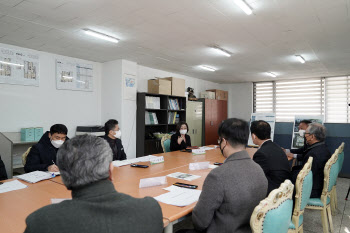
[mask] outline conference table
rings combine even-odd
[[[205,154],[195,155],[191,153],[178,151],[165,153],[155,155],[164,157],[164,163],[149,165],[149,162],[141,162],[137,164],[148,164],[149,168],[136,168],[128,166],[115,167],[113,171],[113,183],[117,191],[128,194],[137,198],[148,196],[154,197],[169,192],[163,189],[170,186],[175,182],[190,183],[188,184],[198,185],[198,190],[202,190],[203,183],[206,177],[212,169],[194,170],[189,170],[189,163],[209,161],[211,165],[215,162],[224,162],[225,159],[218,148],[207,150]],[[21,182],[27,185],[27,188],[0,194],[0,232],[13,233],[23,232],[26,226],[25,219],[29,214],[42,207],[51,204],[51,199],[64,199],[71,198],[71,193],[63,184],[61,177],[58,176],[51,179],[32,184],[22,181]],[[163,214],[164,232],[169,233],[173,232],[173,224],[177,223],[180,219],[191,213],[196,203],[183,207],[179,207],[159,202]],[[167,185],[143,188],[139,188],[140,179],[163,176],[176,172],[181,172],[200,176],[200,178],[189,182],[170,177],[167,177]],[[252,157],[256,150],[255,148],[246,148],[248,154]],[[6,182],[14,179],[3,181]]]

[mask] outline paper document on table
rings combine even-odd
[[[113,165],[114,167],[118,167],[128,165],[135,163],[142,162],[149,162],[151,158],[152,159],[157,158],[157,156],[149,155],[147,156],[145,156],[131,159],[127,160],[117,161],[113,161]]]
[[[216,165],[209,164],[209,168],[212,169],[219,167],[220,166]]]
[[[28,173],[22,175],[18,175],[17,178],[25,181],[29,183],[36,183],[40,181],[53,178],[54,176],[50,173],[45,172],[41,171],[36,171]]]
[[[3,193],[17,190],[27,188],[27,186],[20,182],[21,181],[15,180],[13,181],[5,182],[1,185],[0,186],[0,193]]]
[[[192,154],[197,155],[205,154],[206,152],[206,150],[202,149],[193,149],[192,152]]]
[[[189,181],[192,181],[201,177],[197,175],[188,174],[179,172],[175,172],[177,173],[173,173],[166,176],[170,177]]]
[[[51,200],[51,204],[57,204],[63,201],[68,200],[73,200],[70,198],[52,198]]]
[[[181,207],[189,205],[197,201],[198,201],[199,197],[201,193],[201,190],[196,190],[172,186],[169,187],[164,189],[167,190],[171,190],[171,191],[165,194],[160,195],[156,197],[153,197],[158,201],[167,204]]]

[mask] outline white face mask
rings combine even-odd
[[[121,130],[117,131],[115,131],[114,137],[119,138],[120,140],[121,134]]]
[[[58,148],[63,145],[64,141],[62,140],[51,140],[52,145],[56,148]]]
[[[185,135],[187,132],[187,130],[180,130],[180,134],[183,135]]]
[[[305,133],[305,130],[299,130],[298,132],[301,137],[304,137]]]

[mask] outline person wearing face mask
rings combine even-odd
[[[270,137],[271,133],[271,129],[270,124],[265,121],[259,120],[251,123],[251,133],[252,139],[254,144],[259,146],[259,148],[254,155],[253,159],[256,163],[260,165],[264,172],[268,181],[268,189],[267,196],[273,189],[277,189],[286,179],[291,179],[291,175],[290,168],[288,160],[283,151],[281,147],[275,143],[271,141]]]
[[[121,131],[119,128],[118,121],[114,119],[111,119],[106,122],[104,127],[105,131],[105,135],[104,138],[109,144],[112,150],[113,154],[113,160],[125,160],[127,159],[121,139]]]
[[[327,161],[331,158],[331,154],[325,144],[326,133],[326,129],[322,124],[316,123],[311,123],[308,127],[305,132],[305,138],[307,145],[306,150],[301,154],[297,156],[297,160],[301,161],[301,165],[293,167],[292,172],[292,182],[295,183],[297,176],[302,168],[307,162],[310,156],[313,157],[313,161],[311,169],[313,174],[313,185],[311,194],[310,198],[319,198],[322,194],[324,175],[324,168]]]
[[[189,135],[187,134],[188,130],[188,124],[185,122],[179,122],[176,129],[176,133],[175,134],[171,136],[170,150],[172,151],[176,151],[186,149],[187,147],[191,147],[191,140]]]
[[[307,128],[312,122],[309,120],[303,120],[301,121],[300,122],[298,127],[299,131],[299,133],[298,131],[300,137],[304,137],[304,146],[300,148],[296,149],[290,149],[290,154],[287,155],[290,157],[292,153],[293,154],[294,154],[293,157],[296,158],[297,158],[298,154],[300,155],[301,154],[306,150],[307,146],[305,139],[305,132]]]
[[[66,126],[62,124],[56,124],[50,127],[50,131],[47,131],[41,138],[37,144],[32,147],[27,157],[25,166],[24,167],[25,172],[30,172],[40,170],[38,171],[43,171],[58,172],[59,170],[56,164],[56,155],[59,148],[68,138],[67,136],[68,130]]]
[[[192,220],[195,229],[189,230],[181,230],[176,233],[183,232],[229,233],[234,232],[247,233],[251,233],[250,222],[250,218],[253,211],[260,201],[266,197],[268,182],[261,167],[251,159],[245,148],[248,142],[249,130],[249,126],[247,122],[240,119],[233,118],[225,120],[221,123],[218,130],[220,151],[226,159],[222,165],[212,170],[205,179],[200,197],[192,213]]]

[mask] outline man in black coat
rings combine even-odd
[[[307,145],[306,149],[302,153],[297,155],[297,160],[302,162],[302,165],[293,167],[292,174],[292,180],[294,184],[298,174],[303,167],[307,162],[310,156],[313,157],[313,161],[311,170],[313,174],[313,185],[311,194],[310,198],[319,198],[322,194],[324,174],[324,168],[327,161],[331,158],[331,154],[325,144],[326,130],[324,126],[318,123],[311,123],[308,127],[305,132],[305,138]],[[290,159],[294,159],[293,155],[288,155]]]
[[[267,195],[274,189],[279,188],[280,184],[284,182],[287,179],[291,180],[291,175],[289,163],[287,158],[282,148],[270,140],[271,129],[270,124],[266,122],[261,120],[252,122],[251,127],[251,134],[254,144],[259,145],[259,148],[253,157],[253,160],[260,165],[263,170],[268,181],[268,190]]]
[[[80,135],[66,142],[59,150],[57,156],[57,164],[60,169],[61,177],[64,184],[68,190],[72,190],[72,200],[66,200],[60,203],[46,206],[29,215],[26,220],[27,227],[24,233],[104,233],[108,232],[121,233],[162,233],[163,227],[162,211],[157,201],[151,197],[135,198],[125,194],[117,192],[112,182],[113,167],[112,162],[112,152],[108,144],[104,139],[90,135]]]
[[[111,119],[106,122],[104,127],[105,131],[105,135],[104,138],[109,144],[112,150],[113,154],[113,160],[126,160],[127,158],[121,139],[121,131],[119,128],[118,121],[113,119]]]
[[[3,180],[8,179],[6,171],[5,166],[1,158],[1,155],[0,157],[0,180]]]
[[[32,147],[27,157],[25,166],[24,167],[25,172],[39,171],[43,171],[58,172],[59,170],[56,164],[56,155],[58,150],[68,138],[67,136],[68,130],[66,126],[62,124],[56,124],[50,127],[50,131],[47,131],[41,138],[37,144]]]

